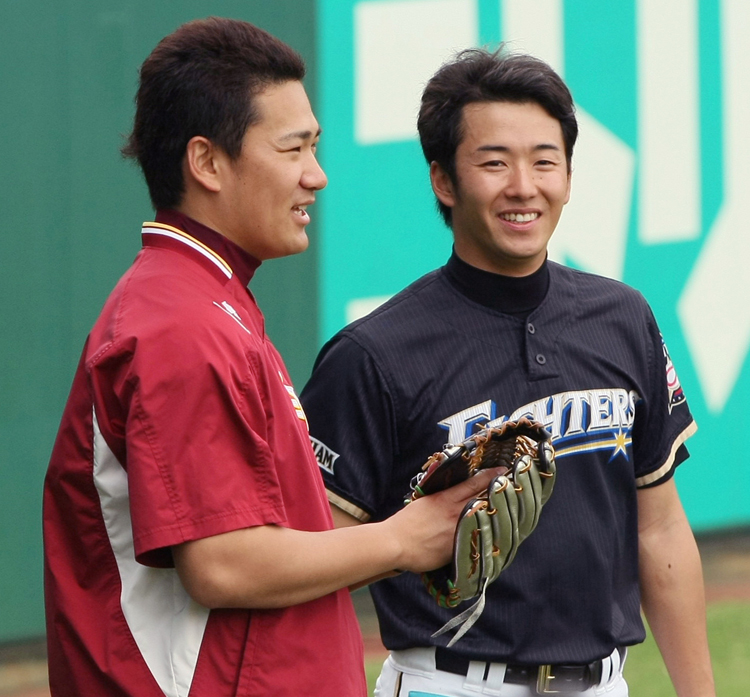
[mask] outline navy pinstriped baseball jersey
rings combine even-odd
[[[640,293],[619,282],[572,270],[549,261],[543,268],[546,294],[530,315],[521,306],[503,314],[492,297],[481,303],[471,300],[472,276],[454,255],[447,266],[427,274],[370,315],[344,329],[324,346],[302,398],[331,501],[362,521],[385,519],[401,507],[411,480],[429,455],[448,442],[459,442],[477,426],[527,415],[544,423],[553,436],[558,466],[557,485],[535,532],[524,542],[511,566],[488,588],[486,609],[475,626],[453,647],[456,652],[475,659],[531,664],[584,663],[608,655],[616,646],[636,644],[644,639],[638,584],[636,489],[665,482],[687,453],[682,444],[696,428],[651,310]],[[386,647],[392,650],[446,644],[451,636],[430,636],[458,611],[440,609],[415,574],[406,573],[371,586]]]

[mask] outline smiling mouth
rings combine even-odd
[[[292,207],[292,213],[296,216],[305,224],[309,223],[310,219],[309,215],[306,210],[307,206],[306,204]]]
[[[511,222],[522,223],[532,222],[540,217],[540,212],[532,212],[530,213],[501,213],[499,217],[504,220]]]

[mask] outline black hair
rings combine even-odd
[[[530,55],[504,53],[502,48],[492,53],[484,49],[471,49],[460,52],[455,58],[441,67],[428,83],[423,93],[417,124],[423,153],[428,163],[437,162],[456,185],[455,153],[463,137],[463,109],[469,103],[497,101],[539,104],[551,116],[558,120],[561,126],[567,163],[570,172],[573,150],[578,133],[573,100],[569,90],[561,78],[547,63]],[[451,226],[451,208],[437,200],[438,209],[447,225]]]
[[[145,176],[152,203],[156,209],[173,208],[180,204],[184,191],[182,163],[188,141],[198,135],[206,137],[235,159],[239,156],[247,128],[260,119],[253,98],[269,85],[303,79],[305,72],[304,62],[297,52],[264,30],[244,21],[212,17],[184,24],[160,42],[141,66],[133,131],[122,151],[123,155],[137,160]]]

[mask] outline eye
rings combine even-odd
[[[555,159],[543,159],[536,161],[535,166],[545,170],[553,169],[560,166],[560,161]]]

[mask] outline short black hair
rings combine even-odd
[[[483,49],[469,49],[461,52],[452,60],[443,65],[429,81],[423,93],[417,124],[423,153],[428,163],[437,162],[456,185],[455,153],[462,139],[463,109],[469,103],[499,101],[518,103],[536,103],[561,124],[567,163],[570,171],[574,146],[578,135],[578,127],[571,93],[559,75],[544,61],[526,54],[508,54],[502,47],[493,53]],[[451,208],[437,200],[438,209],[447,225],[451,226]]]
[[[173,208],[180,204],[184,193],[182,163],[188,141],[198,135],[206,137],[226,152],[231,159],[239,157],[243,139],[248,127],[260,119],[253,97],[270,85],[303,79],[305,72],[304,62],[296,51],[267,32],[245,21],[214,17],[185,23],[160,42],[141,66],[133,130],[122,150],[123,155],[137,160],[145,176],[152,203],[156,209]]]

